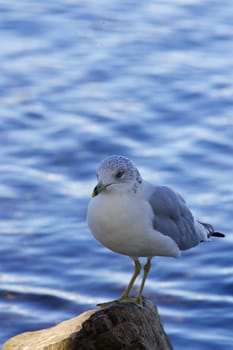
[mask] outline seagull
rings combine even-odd
[[[182,252],[196,246],[201,242],[207,241],[212,237],[222,237],[226,235],[215,231],[212,225],[201,222],[195,219],[193,215],[182,196],[166,186],[156,186],[144,180],[131,160],[121,155],[111,155],[101,161],[97,169],[97,184],[93,191],[87,213],[87,220],[90,230],[96,239],[112,251],[131,257],[134,262],[134,272],[127,287],[119,299],[112,302],[133,301],[142,304],[142,293],[151,265],[151,261],[154,256],[163,256],[179,258]],[[147,258],[141,283],[138,293],[134,299],[130,297],[131,290],[141,270],[141,263],[139,258]],[[104,306],[109,303],[104,303],[99,305]]]

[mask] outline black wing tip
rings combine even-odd
[[[214,232],[210,234],[212,235],[211,236],[223,238],[225,237],[225,234],[218,232]]]
[[[223,238],[225,237],[225,233],[224,235],[223,233],[214,231],[214,229],[212,225],[205,223],[199,221],[200,225],[201,224],[209,231],[208,238],[213,236],[216,237]]]

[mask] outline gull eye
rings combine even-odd
[[[124,172],[122,171],[118,171],[116,174],[116,178],[121,178],[123,176]]]

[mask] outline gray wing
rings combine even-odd
[[[163,186],[155,186],[154,189],[153,194],[150,196],[149,201],[152,207],[154,214],[154,220],[153,225],[155,229],[168,236],[172,238],[178,245],[179,249],[184,250],[188,249],[200,243],[200,237],[195,229],[194,219],[191,212],[187,206],[183,198],[178,194],[174,192],[167,187]]]

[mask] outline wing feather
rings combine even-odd
[[[173,239],[181,250],[185,250],[190,248],[200,243],[200,237],[195,228],[195,222],[193,216],[191,212],[187,206],[183,198],[178,194],[173,191],[169,188],[164,186],[156,186],[152,195],[150,196],[149,201],[153,210],[154,216],[154,220],[153,225],[155,229],[166,235],[167,235]]]

